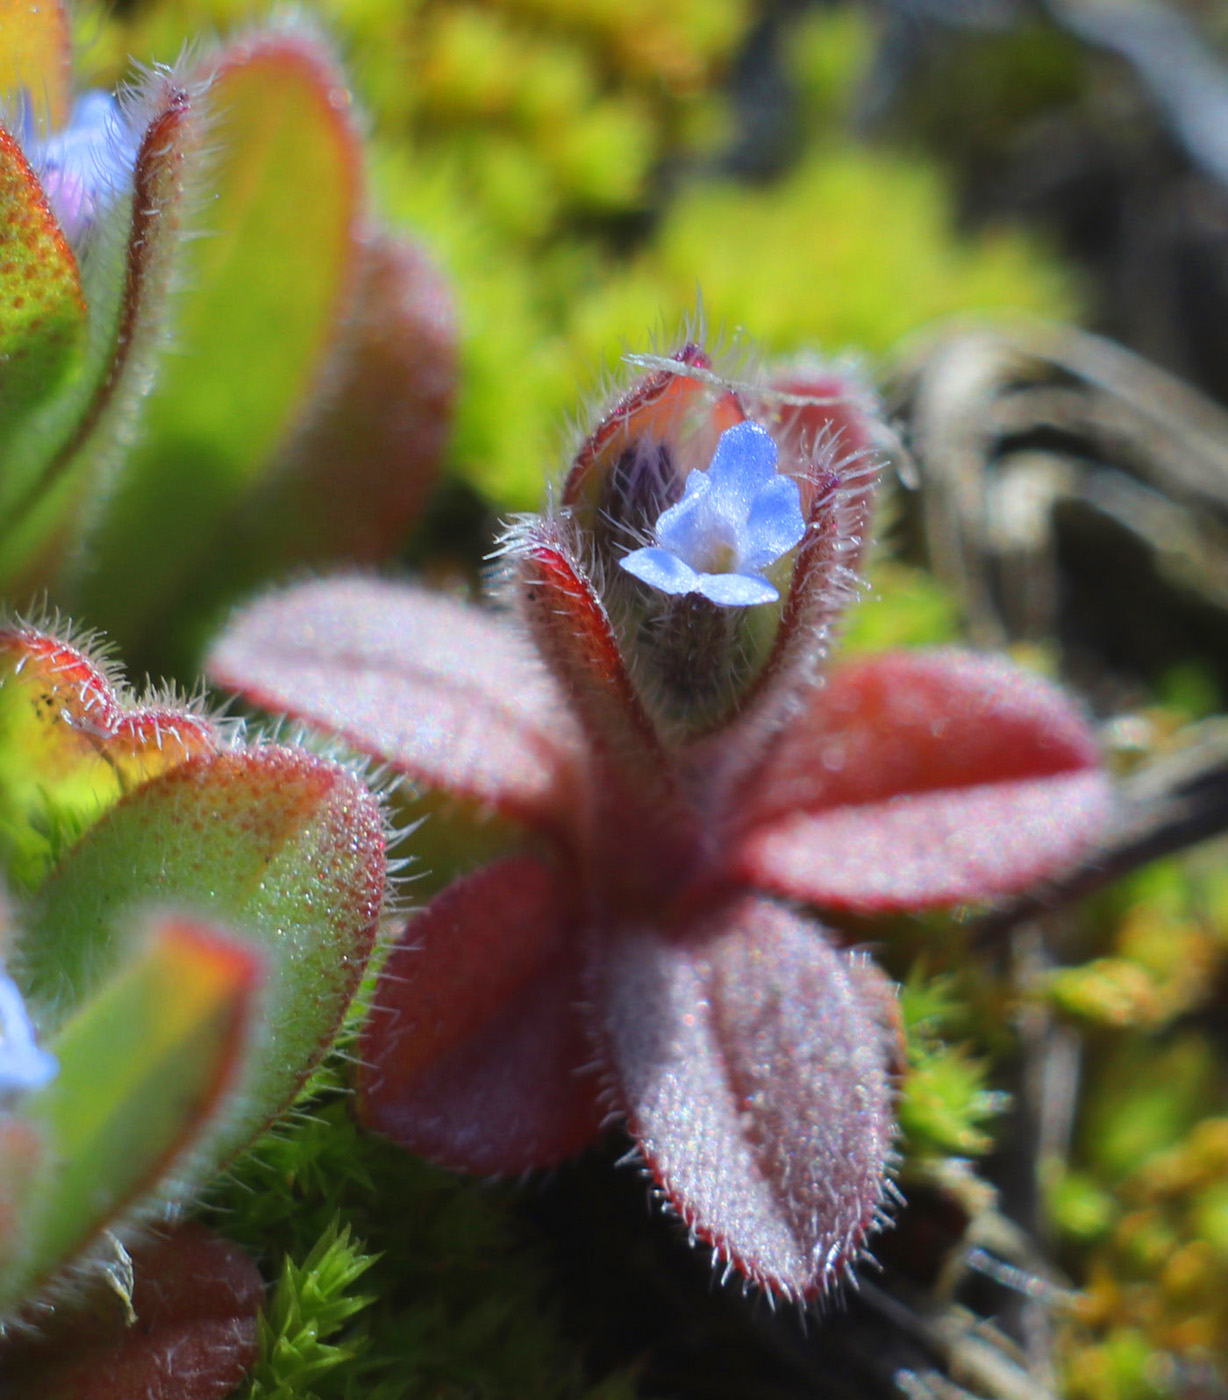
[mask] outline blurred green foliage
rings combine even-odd
[[[1219,1030],[1228,965],[1228,849],[1222,841],[1148,867],[1096,902],[1088,921],[1098,955],[1056,973],[1048,991],[1059,1014],[1082,1028],[1086,1064],[1077,1132],[1069,1164],[1051,1164],[1047,1190],[1050,1217],[1083,1293],[1059,1337],[1070,1394],[1078,1400],[1134,1400],[1180,1392],[1182,1376],[1223,1374],[1228,1365],[1228,1079]]]
[[[871,23],[856,9],[816,10],[795,21],[781,47],[795,101],[798,162],[780,178],[748,183],[724,168],[737,123],[726,80],[757,13],[745,0],[682,0],[666,6],[581,0],[504,0],[486,5],[393,0],[330,0],[315,7],[335,31],[370,123],[373,177],[381,209],[425,238],[452,278],[460,313],[461,379],[452,467],[506,509],[537,506],[544,474],[562,466],[560,426],[649,325],[674,335],[681,312],[701,294],[710,327],[747,331],[775,355],[808,349],[882,356],[903,336],[938,316],[970,308],[1012,307],[1061,318],[1078,305],[1072,281],[1036,240],[1004,229],[965,238],[952,227],[950,186],[935,164],[921,155],[870,149],[850,134],[851,108],[872,47]],[[261,13],[257,0],[140,0],[106,27],[95,54],[102,69],[118,74],[125,55],[164,56],[194,34]]]

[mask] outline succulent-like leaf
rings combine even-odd
[[[22,473],[0,481],[5,530],[0,536],[0,581],[9,593],[27,591],[49,579],[65,536],[81,511],[100,495],[118,449],[130,434],[133,416],[148,385],[149,361],[161,335],[185,193],[184,164],[199,135],[196,96],[171,72],[153,73],[132,106],[146,124],[130,181],[118,185],[91,236],[84,287],[90,325],[81,365],[23,424],[5,459],[22,465]]]
[[[115,688],[107,668],[76,647],[31,627],[0,628],[0,860],[14,882],[28,888],[37,885],[61,850],[132,788],[193,755],[215,752],[218,740],[213,726],[205,717],[167,705],[133,706]]]
[[[0,0],[0,93],[13,94],[24,90],[31,105],[33,119],[40,127],[54,129],[67,123],[71,102],[71,29],[64,0]]]
[[[249,1057],[241,1074],[238,1105],[202,1150],[216,1167],[282,1109],[329,1043],[353,994],[372,946],[382,895],[385,865],[382,820],[377,802],[349,770],[301,751],[270,747],[191,759],[129,793],[89,830],[42,888],[29,910],[14,972],[45,1025],[57,1025],[131,955],[133,913],[152,898],[189,909],[232,930],[262,957],[266,972],[257,1009],[265,1034],[259,1056]]]
[[[13,136],[0,126],[0,450],[6,449],[23,417],[56,388],[79,352],[85,328],[86,308],[77,261],[54,218],[37,179]],[[0,470],[0,502],[11,501],[18,478],[7,452]],[[7,26],[0,15],[0,68],[7,62]],[[25,12],[40,7],[9,5]]]
[[[454,884],[411,920],[385,966],[361,1041],[361,1112],[367,1124],[436,1162],[481,1173],[517,1173],[572,1156],[595,1137],[600,1122],[594,1077],[579,1074],[589,1055],[578,1007],[581,996],[575,909],[558,873],[531,857],[508,858]]]
[[[201,1226],[190,1222],[169,1233],[159,1232],[135,1244],[130,1251],[133,1284],[130,1303],[136,1322],[126,1315],[121,1299],[103,1285],[94,1287],[77,1308],[65,1306],[30,1340],[14,1345],[3,1359],[5,1378],[0,1395],[19,1394],[27,1400],[115,1400],[139,1396],[144,1400],[225,1400],[244,1378],[258,1355],[258,1315],[265,1298],[259,1271],[237,1246],[213,1235]]]
[[[407,240],[370,230],[359,242],[357,296],[319,384],[310,397],[297,428],[281,452],[268,481],[245,506],[225,564],[229,572],[267,575],[291,564],[338,561],[379,562],[400,546],[434,484],[450,424],[456,377],[456,326],[446,282],[424,253]]]
[[[825,905],[873,911],[980,900],[1026,888],[1078,857],[1101,835],[1111,812],[1111,794],[1094,737],[1072,702],[1053,686],[999,659],[957,652],[901,652],[855,663],[835,673],[785,732],[744,793],[739,818],[744,836],[732,859],[734,873],[756,884]]]
[[[501,619],[435,593],[369,579],[343,578],[310,583],[264,598],[239,613],[213,649],[206,666],[213,680],[274,713],[283,712],[329,731],[414,778],[548,830],[566,834],[577,789],[583,742],[564,695],[527,642]]]
[[[361,150],[344,79],[319,42],[293,31],[260,36],[222,51],[209,86],[211,152],[207,170],[211,199],[197,219],[203,235],[183,251],[183,276],[192,290],[176,310],[176,354],[163,364],[158,391],[149,403],[141,443],[130,453],[113,499],[88,545],[87,567],[74,584],[91,617],[123,643],[189,601],[186,588],[235,504],[258,480],[315,384],[356,284]]]
[[[25,1277],[30,1273],[31,1259],[38,1242],[38,1228],[41,1208],[45,1208],[45,1199],[40,1192],[40,1184],[51,1163],[47,1134],[36,1125],[10,1112],[0,1110],[0,1294],[4,1289],[4,1280],[13,1277]]]
[[[889,984],[870,964],[833,947],[821,927],[762,897],[747,894],[718,905],[681,930],[630,929],[610,941],[603,966],[599,1015],[613,1084],[650,1167],[669,1200],[694,1233],[749,1278],[789,1296],[808,1297],[827,1291],[859,1257],[867,1237],[880,1221],[894,1127],[890,1071],[900,1055]]]
[[[80,1010],[66,1019],[51,1042],[60,1067],[55,1080],[24,1098],[19,1111],[47,1143],[33,1220],[24,1222],[26,1237],[18,1265],[0,1274],[0,1314],[7,1312],[83,1250],[167,1172],[194,1154],[224,1091],[235,1086],[244,1039],[250,1030],[253,996],[262,972],[259,956],[211,928],[168,917],[138,931],[130,959]]]

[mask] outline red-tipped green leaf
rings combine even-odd
[[[66,7],[62,0],[0,0],[0,94],[14,94],[23,89],[29,96],[35,121],[44,129],[58,129],[67,123],[71,101],[71,31]]]
[[[311,583],[265,598],[238,614],[211,653],[207,668],[214,681],[273,712],[284,712],[335,734],[416,779],[540,827],[564,832],[573,810],[583,742],[561,692],[526,641],[503,620],[438,594],[352,577]]]
[[[192,759],[134,790],[91,828],[43,886],[26,919],[21,978],[33,1005],[55,1016],[88,998],[103,978],[130,955],[132,911],[151,898],[193,910],[222,924],[261,956],[267,971],[257,1009],[264,1037],[259,1055],[245,1063],[240,1080],[241,1110],[226,1120],[206,1147],[214,1165],[231,1155],[284,1107],[327,1047],[354,993],[372,945],[382,897],[385,866],[381,813],[375,800],[350,771],[301,751],[270,747]]]
[[[56,386],[79,349],[85,325],[86,307],[76,260],[50,210],[41,187],[13,137],[0,126],[0,446],[9,443],[14,425]],[[9,462],[0,467],[0,502],[10,501],[17,473]],[[6,23],[0,11],[0,70],[6,65]]]
[[[168,917],[130,937],[133,957],[48,1042],[60,1065],[56,1078],[21,1101],[19,1113],[45,1136],[51,1155],[39,1183],[39,1208],[21,1268],[0,1278],[0,1313],[22,1300],[33,1283],[46,1283],[173,1167],[183,1168],[212,1127],[223,1092],[235,1086],[262,966],[259,956],[209,927]]]
[[[0,576],[11,592],[25,592],[51,578],[80,525],[81,513],[97,508],[111,471],[131,436],[133,419],[148,388],[152,356],[161,343],[166,302],[183,212],[186,171],[192,166],[199,134],[198,94],[181,85],[175,74],[157,71],[132,105],[133,120],[145,122],[133,171],[127,180],[120,173],[89,237],[90,255],[85,264],[85,299],[91,313],[83,360],[76,373],[25,423],[8,456],[23,465],[23,475],[7,484],[5,532],[0,538]]]
[[[889,985],[870,963],[833,947],[819,926],[766,899],[745,896],[732,899],[667,938],[653,929],[627,931],[610,943],[602,974],[601,1024],[612,1083],[648,1163],[670,1202],[695,1234],[746,1276],[787,1296],[807,1297],[826,1292],[856,1260],[881,1215],[893,1129],[891,1070],[899,1055]]]
[[[555,1163],[581,1150],[596,1134],[600,1122],[594,1077],[581,1073],[590,1057],[578,1010],[581,995],[575,909],[556,872],[530,857],[508,858],[450,886],[410,922],[384,968],[361,1042],[360,1103],[364,1122],[435,1162],[484,1174],[514,1173]]]
[[[38,883],[61,843],[69,841],[106,812],[128,790],[194,755],[214,752],[218,744],[214,727],[202,716],[167,706],[136,706],[115,689],[111,671],[81,650],[33,627],[0,628],[0,857],[15,883],[29,887]]]
[[[237,502],[257,483],[314,390],[355,289],[361,194],[361,147],[345,82],[324,45],[301,30],[263,35],[225,50],[211,71],[208,198],[194,223],[202,235],[183,250],[183,278],[192,291],[176,307],[175,354],[167,358],[146,414],[141,444],[129,455],[115,494],[91,541],[89,571],[75,582],[90,615],[124,642],[188,604],[203,559],[225,541],[224,525]]]
[[[999,659],[954,652],[893,653],[851,665],[834,674],[787,730],[744,792],[739,820],[743,835],[732,866],[740,878],[816,903],[872,911],[981,900],[1026,889],[1081,857],[1102,833],[1111,816],[1111,794],[1093,735],[1074,704],[1052,685]]]
[[[159,1232],[135,1244],[129,1252],[134,1280],[130,1304],[137,1321],[130,1326],[119,1297],[103,1285],[93,1287],[77,1306],[61,1307],[53,1319],[5,1358],[6,1373],[30,1400],[213,1400],[225,1400],[242,1381],[258,1355],[258,1316],[265,1297],[259,1271],[237,1246],[190,1222],[169,1234]]]

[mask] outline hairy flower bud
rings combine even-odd
[[[720,374],[700,347],[689,342],[671,357],[643,356],[633,362],[649,371],[614,402],[579,448],[564,487],[562,505],[579,533],[579,552],[600,594],[646,709],[671,732],[687,737],[706,731],[737,713],[781,649],[782,631],[802,626],[822,651],[827,618],[847,599],[846,569],[798,567],[817,551],[832,561],[860,550],[874,475],[869,397],[830,373],[800,369],[783,376],[737,379]]]
[[[116,97],[103,91],[89,91],[77,98],[67,127],[43,137],[37,132],[28,95],[23,102],[19,139],[66,238],[76,248],[80,248],[102,212],[131,182],[139,144]]]

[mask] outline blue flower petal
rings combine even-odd
[[[619,560],[621,567],[642,581],[661,591],[676,595],[699,591],[701,575],[669,550],[656,547],[647,547],[633,551]]]
[[[655,534],[661,547],[682,558],[692,560],[703,557],[710,545],[714,524],[712,517],[712,483],[706,472],[692,471],[687,478],[682,499],[662,512],[656,523]]]
[[[693,470],[687,478],[682,499],[661,513],[655,525],[656,545],[631,552],[619,561],[623,568],[652,587],[672,595],[696,592],[723,606],[749,606],[778,600],[779,592],[761,573],[800,543],[805,531],[797,482],[777,472],[777,448],[768,431],[748,420],[722,433],[707,470]]]
[[[58,1062],[54,1056],[37,1046],[32,1025],[19,990],[7,976],[0,974],[0,1101],[41,1087],[51,1081],[58,1072]]]
[[[746,421],[727,430],[721,434],[707,473],[720,496],[744,500],[749,504],[757,491],[776,477],[778,456],[775,442],[766,430],[754,422]]]
[[[90,91],[78,97],[66,128],[43,138],[34,129],[28,98],[23,106],[21,143],[58,221],[70,242],[76,244],[90,231],[102,209],[123,189],[135,165],[139,147],[114,96],[101,91]]]
[[[775,601],[779,598],[779,592],[769,581],[757,575],[740,573],[699,574],[699,585],[694,591],[701,593],[711,601],[722,606],[752,606]]]
[[[746,524],[740,562],[743,569],[757,572],[775,562],[797,545],[805,535],[805,523],[800,504],[800,492],[796,482],[790,478],[777,475],[761,489],[751,507]]]

